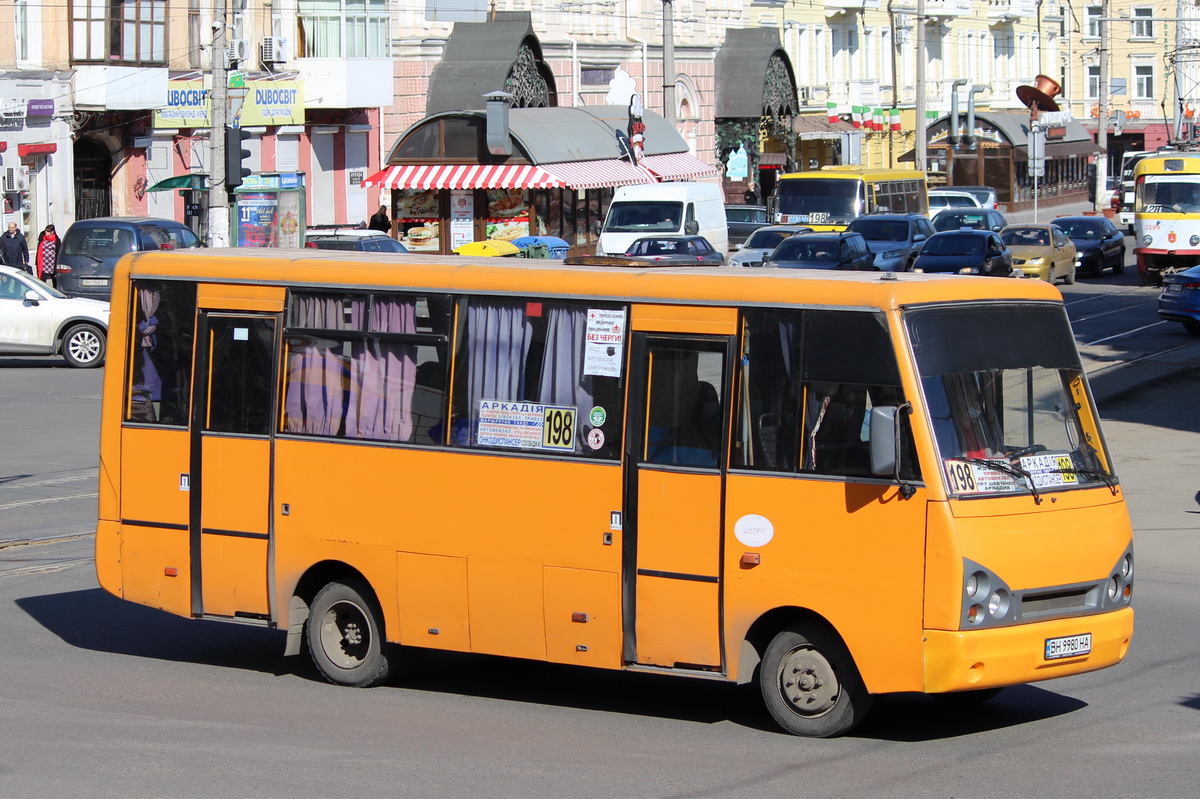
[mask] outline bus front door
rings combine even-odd
[[[635,332],[633,340],[634,377],[631,383],[627,460],[625,552],[626,662],[646,666],[715,669],[723,666],[720,627],[723,465],[729,385],[728,368],[732,338],[721,336],[671,336]]]
[[[277,379],[275,366],[279,325],[279,315],[200,310],[194,384],[191,456],[190,517],[193,615],[269,619],[270,494],[272,449],[271,423]]]

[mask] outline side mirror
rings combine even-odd
[[[742,249],[745,243],[738,243],[740,244],[735,244],[730,247],[730,252],[735,252]]]
[[[872,474],[881,477],[893,476],[897,472],[898,454],[898,425],[897,418],[898,406],[875,406],[870,410],[869,427],[870,461]]]
[[[927,238],[926,234],[922,233],[917,233],[913,235],[912,240],[914,243],[918,242],[925,241]]]
[[[27,290],[24,296],[24,300],[36,304],[40,302],[41,298],[34,290],[30,289],[31,290]]]
[[[685,223],[685,227],[684,230],[687,235],[694,235],[698,234],[699,230],[699,226],[697,221],[693,220]]]

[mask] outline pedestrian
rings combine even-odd
[[[390,234],[391,230],[391,223],[386,210],[386,206],[381,205],[378,210],[370,219],[368,228]]]
[[[32,273],[29,263],[29,252],[27,243],[24,236],[19,230],[16,222],[10,222],[6,231],[0,238],[0,257],[5,265],[20,268]]]
[[[38,278],[53,286],[57,269],[58,254],[62,241],[57,237],[54,224],[49,224],[39,236],[36,250],[35,261]]]

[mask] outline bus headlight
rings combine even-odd
[[[1007,615],[1010,604],[1010,596],[1007,590],[1002,589],[998,589],[991,593],[988,602],[988,614],[994,618],[1001,618]]]
[[[1151,245],[1153,240],[1151,234],[1144,234],[1142,238],[1142,243],[1147,246]]]
[[[967,629],[1010,624],[1015,621],[1017,601],[1005,581],[984,566],[965,558],[963,562],[962,603],[962,614],[960,618],[960,629]]]
[[[1121,590],[1121,582],[1118,576],[1113,576],[1110,580],[1107,587],[1108,596],[1110,600],[1116,600]]]
[[[1200,244],[1200,235],[1194,234],[1190,237],[1189,241],[1192,246],[1196,246],[1196,245]]]

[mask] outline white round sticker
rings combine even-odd
[[[760,515],[750,514],[739,518],[735,524],[734,533],[739,542],[748,547],[762,547],[772,540],[774,533],[774,527],[770,520]]]

